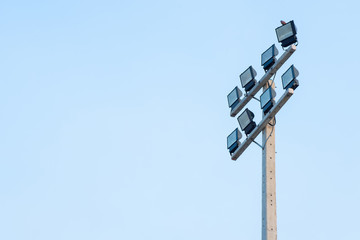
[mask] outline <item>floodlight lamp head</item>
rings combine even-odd
[[[246,69],[243,73],[241,73],[239,77],[240,77],[240,81],[242,86],[245,90],[247,92],[251,90],[255,85],[256,84],[256,80],[255,78],[257,74],[253,67],[251,65],[250,67]]]
[[[272,46],[267,49],[263,54],[262,52],[261,59],[261,64],[263,67],[265,71],[267,71],[274,65],[276,61],[276,57],[278,54],[278,50],[275,46],[275,44],[272,45]]]
[[[268,88],[261,94],[260,99],[260,103],[261,109],[263,109],[264,114],[267,114],[273,106],[275,104],[275,100],[274,99],[276,95],[276,93],[274,89],[271,86]]]
[[[227,95],[228,103],[229,108],[233,109],[237,104],[238,103],[240,102],[240,98],[242,95],[242,93],[238,87],[237,86]]]
[[[287,90],[287,89],[292,88],[294,91],[299,85],[299,81],[296,79],[299,74],[298,70],[293,65],[280,77],[282,78],[282,82],[283,88]]]
[[[227,138],[227,147],[228,149],[230,154],[231,154],[237,149],[240,144],[240,140],[242,136],[241,132],[240,132],[237,127]]]
[[[292,44],[297,43],[297,35],[296,37],[297,31],[296,27],[293,20],[275,29],[278,40],[278,42],[280,42],[282,47],[284,48]]]
[[[250,134],[256,126],[256,123],[253,121],[254,115],[253,111],[252,113],[247,107],[241,115],[237,118],[238,121],[242,131],[244,131],[246,135]]]

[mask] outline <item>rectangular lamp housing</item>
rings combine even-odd
[[[290,21],[290,22],[275,29],[278,40],[281,44],[282,47],[286,47],[292,44],[297,42],[297,36],[296,38],[297,31],[294,21]]]
[[[265,71],[266,71],[271,68],[274,64],[276,60],[275,56],[278,55],[278,50],[275,46],[275,44],[272,45],[272,46],[267,49],[263,54],[262,52],[261,59],[261,64],[263,67]]]
[[[239,77],[240,77],[240,81],[242,86],[245,90],[247,92],[249,91],[255,86],[256,82],[255,78],[257,74],[255,70],[254,70],[252,66],[251,66],[243,72]]]
[[[236,86],[227,96],[228,101],[228,105],[232,110],[234,106],[236,106],[237,102],[238,104],[240,100],[240,98],[242,95],[242,93],[238,87]]]
[[[272,108],[275,103],[274,97],[275,99],[276,93],[275,91],[271,86],[265,90],[260,97],[260,101],[261,109],[263,109],[264,114],[265,114]]]
[[[253,121],[254,115],[247,107],[244,112],[237,118],[238,121],[242,131],[244,131],[246,135],[250,134],[252,130],[256,127],[256,123]]]
[[[299,74],[298,70],[293,66],[295,65],[291,65],[289,69],[281,76],[282,80],[283,89],[285,89],[292,88],[294,91],[299,85],[299,83],[297,79],[296,78]]]
[[[242,136],[240,131],[239,131],[237,127],[227,138],[227,147],[230,153],[230,154],[234,152],[240,144],[240,141],[239,141],[241,137]]]

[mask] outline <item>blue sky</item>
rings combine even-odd
[[[33,1],[3,1],[0,5],[0,239],[68,240],[75,239],[125,239],[130,240],[161,239],[261,239],[261,149],[253,143],[236,162],[230,160],[226,147],[226,137],[237,125],[236,119],[230,117],[226,96],[236,85],[240,86],[238,75],[252,64],[261,78],[260,54],[274,43],[282,54],[274,29],[280,25],[280,20],[294,20],[298,30],[299,45],[296,52],[280,70],[276,80],[278,98],[282,93],[280,75],[293,63],[299,71],[300,85],[277,117],[276,144],[278,239],[356,239],[360,206],[358,139],[358,91],[360,84],[357,78],[360,51],[356,40],[360,37],[357,1],[300,1],[296,2],[268,1]],[[255,112],[255,122],[261,121],[259,102],[253,101],[246,106]]]

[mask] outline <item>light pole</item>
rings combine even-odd
[[[245,133],[247,137],[242,144],[240,141],[241,135],[237,134],[238,137],[234,138],[234,132],[228,136],[228,147],[232,160],[236,160],[247,148],[253,141],[262,148],[262,240],[277,240],[276,190],[275,159],[275,128],[276,120],[275,116],[293,94],[299,83],[296,78],[299,74],[296,68],[292,65],[282,76],[283,88],[286,90],[276,103],[275,100],[275,84],[274,79],[270,79],[290,57],[296,50],[296,46],[292,43],[297,43],[296,28],[293,21],[286,23],[282,21],[282,25],[276,29],[277,37],[283,48],[288,47],[278,60],[274,57],[279,53],[274,44],[262,54],[261,63],[265,71],[264,75],[257,83],[255,79],[256,72],[251,66],[243,73],[240,76],[241,83],[245,89],[246,93],[243,99],[240,99],[241,94],[237,93],[236,101],[229,99],[229,93],[228,98],[229,106],[231,109],[230,116],[235,117],[245,106],[250,100],[252,100],[262,87],[264,89],[259,101],[264,114],[258,126],[253,120],[254,115],[248,108],[237,118],[241,128]],[[255,142],[255,138],[261,133],[262,131],[262,145]]]
[[[277,226],[276,203],[276,189],[275,166],[275,117],[270,120],[262,132],[262,141],[263,145],[262,154],[262,240],[277,240]],[[264,87],[264,91],[267,89],[268,85],[267,83]],[[270,83],[274,87],[275,89],[275,83]]]

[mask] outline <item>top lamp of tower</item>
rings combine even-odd
[[[296,27],[293,20],[275,29],[278,40],[281,44],[282,47],[286,47],[294,43],[297,43],[297,35],[296,37],[297,31]]]

